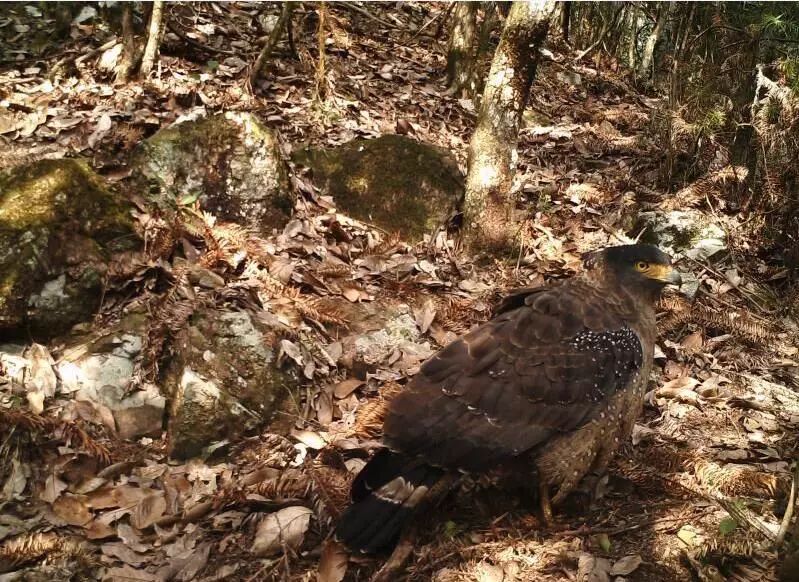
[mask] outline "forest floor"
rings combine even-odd
[[[526,214],[519,254],[509,259],[465,256],[445,234],[415,247],[398,242],[368,251],[365,240],[386,238],[366,225],[340,218],[352,238],[350,274],[360,287],[355,300],[402,300],[413,305],[420,330],[417,352],[407,346],[362,382],[343,366],[317,370],[291,420],[291,436],[254,435],[223,460],[170,464],[159,439],[121,442],[102,432],[95,435],[115,462],[108,468],[83,462],[81,484],[97,479],[135,506],[134,529],[124,520],[131,507],[111,503],[66,507],[45,477],[58,474],[74,451],[53,447],[16,459],[27,466],[24,494],[2,506],[0,566],[12,572],[13,536],[29,535],[28,569],[63,559],[71,579],[92,579],[102,565],[107,580],[312,580],[367,580],[385,558],[345,558],[340,547],[324,542],[347,487],[339,467],[357,468],[362,461],[346,453],[371,440],[363,415],[428,352],[489,315],[491,303],[506,290],[568,275],[577,269],[581,252],[634,237],[638,212],[662,208],[692,185],[663,180],[667,150],[657,120],[667,105],[655,96],[641,94],[612,63],[574,59],[577,52],[553,42],[540,66],[520,138],[515,194]],[[726,233],[727,251],[708,259],[683,259],[677,266],[700,281],[693,303],[674,295],[663,301],[655,378],[633,436],[612,467],[603,496],[588,509],[565,509],[555,529],[542,526],[531,499],[489,479],[467,483],[423,518],[404,577],[411,580],[647,580],[775,580],[777,554],[771,549],[785,509],[799,422],[795,336],[787,274],[769,255],[745,219],[721,211],[722,186],[694,205],[716,219]],[[153,78],[117,86],[102,68],[93,18],[73,27],[72,38],[37,55],[47,31],[34,5],[13,7],[0,15],[0,37],[5,48],[0,67],[0,169],[44,157],[87,156],[96,170],[124,188],[129,153],[145,137],[183,116],[226,110],[252,111],[280,132],[288,147],[341,144],[351,139],[400,132],[451,150],[464,167],[475,114],[473,102],[448,95],[443,84],[446,48],[441,29],[444,8],[436,3],[361,9],[330,3],[326,68],[322,81],[316,79],[316,12],[308,3],[295,11],[296,57],[281,43],[262,84],[249,88],[245,76],[258,36],[257,5],[237,4],[173,4],[170,18],[195,44],[168,33]],[[268,515],[293,504],[312,506],[315,518],[299,532],[302,548],[274,557],[252,557],[254,538],[269,544]],[[304,274],[315,269],[298,238],[329,246],[322,233],[329,210],[306,195],[299,206],[311,228],[297,227],[270,241]],[[147,507],[131,489],[167,491],[169,507]],[[296,285],[293,297],[318,297],[337,285]],[[47,414],[56,415],[69,404],[63,398],[48,405]],[[311,178],[300,173],[294,182],[313,194]],[[400,280],[392,268],[409,264]],[[57,359],[59,345],[48,346]]]

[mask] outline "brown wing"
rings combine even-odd
[[[526,292],[521,307],[511,308],[447,346],[424,364],[407,389],[391,402],[384,426],[384,441],[393,449],[421,457],[431,464],[452,469],[481,471],[544,443],[554,435],[573,430],[589,420],[602,401],[627,385],[643,364],[642,343],[610,300],[596,296],[588,285],[567,284]]]

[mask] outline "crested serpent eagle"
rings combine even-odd
[[[416,506],[434,484],[450,473],[481,473],[519,458],[528,459],[536,474],[544,518],[551,519],[551,505],[560,503],[589,474],[602,474],[621,442],[628,438],[642,406],[643,396],[652,365],[656,330],[654,306],[665,284],[680,284],[680,274],[672,269],[670,257],[652,245],[637,244],[606,248],[586,255],[581,275],[538,288],[517,290],[503,300],[493,318],[446,346],[426,362],[405,389],[389,403],[383,427],[385,447],[370,460],[351,485],[352,504],[337,523],[336,536],[352,549],[371,553],[391,546]]]

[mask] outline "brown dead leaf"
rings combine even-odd
[[[120,507],[130,507],[138,503],[149,494],[146,490],[128,485],[121,485],[114,487],[105,487],[97,490],[88,495],[88,502],[90,507],[94,509],[106,509]]]
[[[696,351],[702,348],[704,342],[701,332],[695,332],[690,334],[683,339],[681,343],[683,348],[690,352]]]
[[[162,517],[166,509],[166,501],[162,492],[150,494],[139,502],[132,511],[130,520],[132,526],[140,530],[145,529],[151,526]]]
[[[610,579],[609,574],[611,568],[610,563],[607,559],[595,556],[586,552],[581,552],[578,558],[578,569],[576,579],[581,582],[609,582]]]
[[[115,558],[124,563],[133,566],[139,566],[150,561],[149,557],[140,555],[124,544],[119,542],[114,542],[110,543],[106,543],[101,546],[101,550],[104,555]]]
[[[126,565],[120,568],[109,568],[103,578],[103,582],[157,582],[161,579],[154,574],[150,574],[144,570],[138,570]]]
[[[333,421],[333,405],[331,395],[328,391],[321,391],[318,396],[316,401],[317,419],[322,426],[327,426]]]
[[[280,258],[276,258],[269,266],[268,269],[269,273],[279,280],[284,284],[288,284],[294,271],[294,265],[288,260]]]
[[[362,297],[363,292],[359,289],[352,287],[347,287],[342,290],[342,294],[345,298],[351,302],[358,302]]]
[[[613,565],[610,571],[610,576],[625,576],[636,570],[642,564],[642,559],[640,555],[636,554],[634,555],[627,555],[616,561]]]
[[[313,514],[312,510],[299,506],[290,506],[270,514],[259,524],[251,550],[257,556],[270,556],[280,554],[286,546],[296,550],[300,547],[310,523],[310,519]]]
[[[189,582],[196,579],[197,574],[206,566],[211,548],[211,543],[203,543],[196,548],[182,553],[177,556],[172,557],[168,565],[159,570],[160,579],[165,580],[174,580],[178,582]]]
[[[660,390],[673,391],[685,389],[691,390],[700,383],[694,378],[686,376],[682,376],[664,383]]]
[[[689,388],[671,388],[661,387],[656,392],[656,396],[660,398],[674,399],[681,403],[693,405],[697,407],[701,407],[700,398],[696,392]]]
[[[89,511],[88,500],[85,496],[80,496],[68,494],[64,494],[55,501],[52,506],[53,511],[57,516],[70,525],[81,526],[88,524],[92,518],[91,512]]]
[[[345,398],[355,391],[358,387],[362,386],[365,382],[356,378],[349,378],[337,384],[334,389],[334,396],[339,399]]]
[[[317,582],[340,582],[346,574],[348,562],[348,553],[345,547],[339,542],[329,538],[325,543],[322,550],[317,573]]]
[[[67,489],[68,485],[54,474],[50,474],[46,479],[44,488],[40,496],[41,500],[52,504],[61,495],[63,491]]]
[[[45,346],[35,343],[30,346],[26,353],[26,356],[30,362],[30,369],[25,379],[25,386],[27,390],[41,392],[47,398],[54,396],[57,383],[57,377],[53,369],[54,361],[48,350]]]
[[[84,526],[87,539],[96,540],[104,539],[116,536],[117,534],[116,530],[109,525],[97,519],[93,519],[88,525]]]
[[[415,320],[422,334],[427,332],[435,318],[436,314],[435,304],[432,298],[427,298],[421,307],[414,310]]]
[[[145,553],[148,549],[148,546],[141,543],[140,537],[134,528],[125,523],[122,523],[117,525],[116,532],[117,536],[128,546],[135,551]]]

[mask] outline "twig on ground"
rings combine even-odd
[[[777,550],[783,545],[795,508],[796,494],[797,487],[799,487],[799,462],[797,462],[794,467],[792,483],[788,502],[780,528],[774,541],[774,545]]]
[[[352,2],[340,3],[339,6],[352,10],[388,28],[395,28],[396,25],[380,18],[370,13],[365,9]]]
[[[75,59],[75,64],[78,65],[84,61],[92,58],[113,47],[118,41],[117,37],[113,37],[113,38],[105,43],[94,49],[86,53],[79,56]]]
[[[180,29],[172,20],[167,20],[167,28],[185,42],[194,47],[207,52],[221,54],[229,55],[233,56],[237,54],[235,51],[216,47],[202,43],[190,37]]]

